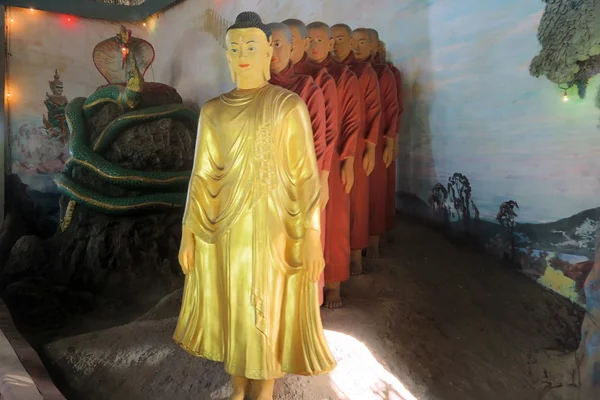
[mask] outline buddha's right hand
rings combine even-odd
[[[183,273],[187,275],[190,273],[194,265],[195,259],[195,243],[194,234],[187,228],[183,225],[182,232],[182,239],[178,257],[179,262],[181,266]]]

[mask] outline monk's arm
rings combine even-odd
[[[326,146],[325,152],[323,156],[323,171],[329,171],[331,166],[331,162],[334,150],[339,127],[339,114],[337,90],[336,87],[335,82],[331,76],[327,75],[322,81],[321,89],[324,96],[326,117],[326,132],[325,136]]]
[[[394,67],[393,71],[396,85],[398,102],[398,114],[401,116],[403,112],[404,108],[403,98],[402,93],[402,75],[400,71],[397,67]],[[398,124],[399,126],[400,124],[400,120]]]
[[[365,140],[368,142],[376,145],[378,141],[382,113],[381,106],[381,99],[377,74],[374,70],[370,69],[367,71],[368,81],[367,90],[365,94],[365,127],[366,131]]]
[[[289,190],[293,192],[298,203],[302,222],[305,228],[320,231],[320,216],[321,210],[320,206],[321,186],[315,151],[313,144],[311,123],[309,113],[306,105],[298,96],[288,99],[288,111],[284,119],[284,142],[286,147],[284,152],[286,159],[284,163],[287,167],[287,175],[290,179]]]
[[[397,136],[398,114],[398,104],[396,84],[392,72],[387,70],[382,81],[382,86],[381,90],[384,90],[383,103],[383,111],[386,122],[385,126],[384,135],[386,138],[395,140]]]
[[[342,103],[340,106],[342,110],[342,119],[340,135],[340,159],[344,160],[350,157],[355,157],[357,136],[363,132],[359,132],[361,125],[360,120],[361,114],[359,106],[360,106],[358,98],[360,95],[360,89],[358,81],[354,73],[348,72],[342,85]]]
[[[311,83],[308,89],[309,93],[306,99],[306,103],[309,113],[313,132],[314,146],[318,167],[320,171],[324,171],[324,159],[327,146],[326,141],[326,119],[324,98],[321,90],[311,79]]]

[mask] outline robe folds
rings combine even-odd
[[[311,121],[315,150],[319,171],[324,171],[327,144],[326,143],[326,110],[322,91],[310,76],[295,73],[293,65],[290,63],[287,68],[279,73],[271,72],[271,76],[270,83],[284,88],[293,92],[300,96],[307,106]],[[321,213],[321,241],[324,250],[326,234],[326,212],[324,208]],[[323,304],[323,291],[319,290],[319,304]],[[319,283],[321,289],[324,283],[324,275]],[[330,158],[327,163],[331,164]]]
[[[206,103],[201,110],[195,158],[183,223],[195,236],[195,264],[186,276],[182,305],[173,339],[190,353],[211,360],[223,362],[228,375],[258,380],[277,379],[286,374],[313,375],[330,371],[336,365],[324,337],[317,297],[317,284],[311,281],[302,263],[302,251],[306,229],[320,229],[320,181],[307,107],[298,95],[271,84],[256,89],[232,91]]]
[[[397,135],[398,109],[397,91],[394,76],[385,63],[377,63],[371,58],[371,64],[378,77],[381,100],[381,105],[382,113],[380,125],[380,133],[377,145],[375,167],[369,178],[369,208],[370,212],[369,217],[369,230],[371,236],[383,235],[387,231],[386,222],[388,194],[388,169],[394,168],[395,163],[390,164],[389,168],[386,168],[383,159],[383,152],[385,144],[385,138],[396,139]]]
[[[355,179],[350,198],[350,242],[352,250],[364,249],[368,246],[369,230],[369,179],[362,165],[362,154],[364,154],[366,142],[377,145],[380,132],[381,109],[378,77],[369,62],[359,62],[352,51],[342,63],[349,66],[358,78],[360,89],[360,106],[363,111],[363,116],[361,120],[361,134],[357,135],[356,156],[354,167]]]
[[[396,181],[397,163],[395,159],[387,170],[387,183],[386,206],[386,228],[388,231],[394,228],[396,223]],[[390,62],[387,62],[386,64],[394,76],[397,90],[398,108],[397,132],[398,136],[401,128],[401,118],[403,111],[402,82],[402,75],[399,69]]]
[[[361,118],[362,114],[359,101],[360,95],[359,84],[355,74],[346,66],[335,62],[330,54],[328,57],[319,65],[324,66],[335,81],[338,100],[338,136],[335,141],[335,145],[329,179],[330,195],[330,200],[327,206],[327,233],[325,249],[325,283],[332,283],[342,282],[349,279],[350,273],[349,269],[351,248],[350,243],[350,196],[345,190],[341,177],[341,167],[344,160],[349,157],[356,157],[356,141],[361,129]]]
[[[298,63],[293,66],[295,73],[311,76],[316,84],[321,88],[323,94],[325,105],[326,131],[325,135],[326,141],[326,150],[323,159],[323,171],[329,171],[336,140],[338,136],[339,124],[339,112],[337,90],[335,82],[325,68],[309,60],[305,52],[303,57]]]

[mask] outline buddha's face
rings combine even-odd
[[[333,40],[333,55],[335,59],[340,61],[346,59],[352,50],[354,44],[352,39],[348,32],[345,28],[339,27],[334,27],[331,31],[332,36]]]
[[[307,39],[303,38],[298,28],[294,27],[289,27],[292,35],[292,43],[291,59],[294,64],[296,64],[301,61],[304,55],[307,50]]]
[[[262,30],[255,28],[246,28],[242,29],[233,29],[228,31],[226,37],[227,53],[227,58],[234,81],[238,82],[239,79],[250,79],[265,80],[265,68],[268,80],[269,67],[272,56],[273,49],[265,34]]]
[[[357,60],[365,60],[369,58],[371,54],[372,44],[369,40],[368,33],[364,31],[358,31],[353,34],[354,51]]]
[[[328,34],[328,30],[325,28],[313,28],[308,30],[309,47],[308,56],[311,60],[317,63],[320,63],[326,59],[329,53],[333,47],[333,41],[329,38]]]
[[[288,66],[290,59],[294,46],[289,42],[285,32],[281,30],[272,30],[272,38],[273,54],[270,66],[271,71],[278,73],[284,70]]]

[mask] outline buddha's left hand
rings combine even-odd
[[[321,237],[320,232],[314,229],[307,229],[304,240],[303,247],[303,264],[307,270],[310,279],[315,282],[318,282],[321,274],[324,268],[324,261],[321,243]]]

